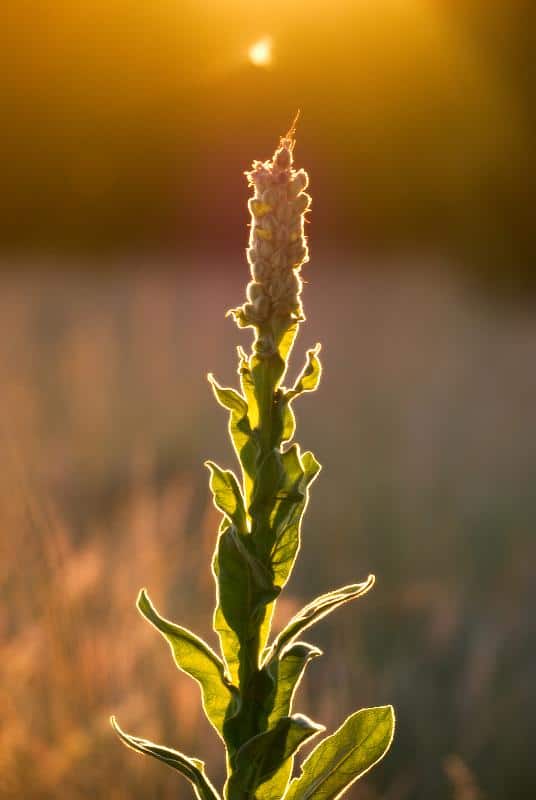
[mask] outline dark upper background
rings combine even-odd
[[[233,253],[243,246],[245,183],[242,174],[253,157],[266,158],[298,108],[302,109],[297,157],[310,171],[315,188],[313,228],[317,247],[334,245],[363,253],[408,248],[445,252],[465,273],[498,285],[502,295],[534,289],[535,119],[534,86],[536,11],[531,0],[347,0],[261,3],[209,0],[77,0],[23,0],[3,6],[0,30],[0,89],[2,116],[0,245],[3,252],[31,252],[48,255],[212,248]],[[247,59],[249,45],[266,33],[273,38],[273,61],[269,69],[254,67]]]

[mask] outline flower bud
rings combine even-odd
[[[288,194],[291,199],[295,199],[299,194],[307,188],[308,184],[308,177],[306,172],[302,169],[295,173],[293,179],[289,182],[288,189]]]
[[[307,247],[300,242],[296,242],[290,246],[287,252],[288,258],[287,263],[289,267],[294,268],[299,267],[304,260],[306,259],[307,255]]]
[[[284,284],[285,284],[285,289],[288,294],[297,296],[299,294],[301,287],[301,281],[293,270],[291,270],[286,273]]]
[[[251,274],[255,282],[259,283],[264,285],[268,279],[270,274],[270,265],[265,261],[259,258],[255,264],[250,263],[251,269]]]
[[[260,218],[271,211],[272,211],[272,206],[266,202],[253,198],[249,198],[248,205],[251,215],[256,218]]]
[[[263,328],[263,336],[267,335],[267,325],[272,317],[288,318],[288,323],[302,317],[300,297],[302,285],[298,272],[308,256],[304,227],[304,215],[310,206],[310,197],[304,191],[308,184],[308,176],[304,170],[294,171],[293,166],[293,139],[288,136],[282,140],[271,161],[263,162],[255,161],[250,172],[246,173],[249,184],[254,190],[254,195],[248,202],[251,219],[249,246],[247,253],[252,279],[247,288],[247,302],[236,312],[239,323]],[[280,320],[277,327],[281,329]]]
[[[276,151],[274,160],[276,165],[281,169],[284,170],[288,169],[292,163],[292,154],[289,146],[284,145]]]
[[[271,187],[263,192],[261,198],[262,202],[268,205],[272,208],[276,206],[279,198],[279,194],[277,190]]]
[[[264,289],[262,285],[253,281],[248,284],[247,289],[247,295],[248,299],[251,303],[255,303],[258,298],[264,294]]]
[[[294,200],[292,204],[294,212],[299,215],[306,213],[310,207],[311,202],[311,198],[306,192],[301,192]]]
[[[273,252],[273,247],[270,241],[260,239],[257,244],[257,249],[259,256],[266,260],[270,260]]]
[[[268,227],[261,227],[259,226],[255,228],[255,232],[258,237],[263,240],[268,241],[272,239],[272,230]]]
[[[253,304],[256,312],[259,318],[263,320],[267,318],[270,308],[270,301],[268,297],[264,295],[258,297]]]

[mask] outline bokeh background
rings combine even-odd
[[[398,734],[388,759],[350,791],[355,800],[530,800],[536,796],[536,623],[534,618],[536,491],[535,73],[536,10],[531,0],[274,0],[270,3],[208,0],[19,0],[0,9],[1,198],[0,203],[0,799],[166,800],[191,796],[182,778],[123,749],[110,732],[107,716],[114,711],[127,730],[205,757],[215,782],[224,774],[219,743],[200,712],[197,689],[174,668],[165,645],[133,609],[138,588],[145,584],[161,611],[214,641],[209,624],[214,589],[208,567],[217,529],[202,462],[207,456],[232,467],[224,414],[211,399],[204,375],[212,370],[223,384],[235,382],[235,345],[249,342],[223,314],[244,296],[247,188],[243,173],[253,158],[266,158],[301,107],[296,158],[310,173],[313,198],[305,304],[308,315],[296,352],[322,340],[326,376],[319,392],[300,401],[298,439],[324,463],[304,524],[304,549],[279,611],[278,624],[318,592],[376,573],[378,585],[368,597],[317,627],[311,636],[327,653],[311,666],[299,699],[301,709],[333,728],[355,707],[393,702],[398,710]],[[269,36],[268,63],[253,64],[249,48]]]

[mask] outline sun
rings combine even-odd
[[[266,67],[270,65],[272,61],[272,40],[268,37],[264,37],[251,45],[248,52],[249,60],[253,65],[261,67]]]

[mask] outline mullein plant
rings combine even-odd
[[[253,195],[249,201],[251,224],[247,256],[251,272],[246,303],[230,312],[239,327],[253,328],[254,340],[250,356],[238,349],[240,390],[222,387],[209,375],[216,399],[229,413],[229,434],[240,465],[240,477],[208,461],[210,486],[221,520],[212,565],[216,586],[216,605],[213,622],[220,644],[221,656],[191,631],[161,617],[143,589],[136,603],[140,612],[166,639],[177,667],[198,682],[205,714],[225,744],[227,775],[222,797],[231,800],[329,800],[338,797],[384,756],[392,741],[395,715],[391,706],[362,709],[349,716],[333,734],[323,739],[302,763],[298,775],[293,778],[294,758],[301,746],[326,729],[302,714],[292,712],[293,699],[306,667],[322,651],[301,639],[303,632],[338,607],[364,595],[374,584],[374,576],[317,597],[296,614],[273,639],[269,636],[275,603],[291,574],[300,545],[300,529],[311,485],[321,469],[313,454],[292,441],[295,431],[294,400],[304,393],[316,390],[321,376],[318,345],[307,352],[305,365],[291,389],[283,385],[290,355],[299,325],[303,320],[301,267],[309,260],[304,225],[310,202],[307,172],[293,167],[294,127],[281,141],[271,161],[255,162],[247,176]],[[165,762],[190,780],[198,800],[219,800],[220,795],[208,777],[203,762],[168,747],[126,734],[112,717],[112,723],[121,740],[132,749]]]

